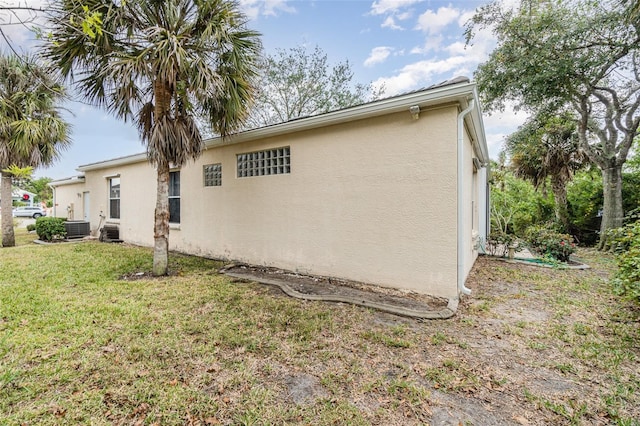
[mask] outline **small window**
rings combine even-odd
[[[169,220],[170,223],[180,223],[180,171],[170,172],[169,181],[169,211],[170,215]]]
[[[112,219],[120,219],[120,177],[116,178],[109,178],[109,217]]]
[[[215,164],[203,165],[204,186],[222,186],[222,166],[220,162]]]
[[[284,147],[273,149],[249,153],[237,154],[237,177],[242,177],[261,176],[266,175],[287,174],[291,172],[290,159],[290,147]]]

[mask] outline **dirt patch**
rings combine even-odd
[[[156,276],[150,271],[141,271],[139,272],[135,272],[124,274],[119,277],[119,280],[126,281],[133,281],[154,279],[159,280],[165,279],[172,276],[176,276],[179,274],[175,271],[169,271],[167,275],[160,276]]]
[[[324,398],[328,397],[328,393],[321,385],[317,378],[306,374],[302,374],[294,376],[287,376],[284,381],[286,386],[287,391],[285,397],[297,405],[300,405],[314,400],[318,398]]]
[[[302,371],[284,373],[280,382],[289,401],[295,404],[312,404],[319,399],[340,397],[349,400],[371,424],[404,425],[420,424],[443,425],[537,425],[560,424],[613,424],[620,418],[636,418],[640,413],[634,405],[610,403],[620,389],[631,388],[640,383],[638,364],[640,350],[630,328],[624,329],[617,325],[620,308],[610,296],[606,281],[607,273],[597,266],[587,270],[541,268],[525,263],[509,263],[482,256],[476,263],[466,284],[474,293],[462,299],[456,316],[447,321],[422,322],[381,312],[371,312],[369,319],[353,332],[378,346],[375,352],[366,352],[361,344],[357,349],[348,342],[334,342],[331,347],[332,360],[329,364],[317,359],[308,359]],[[318,295],[334,294],[351,295],[368,292],[379,301],[413,308],[427,306],[434,308],[443,306],[447,300],[354,282],[323,277],[313,277],[272,268],[231,265],[226,269],[267,280],[276,279],[283,280],[296,291]],[[321,385],[318,377],[346,377],[337,390]],[[611,368],[636,372],[612,381]],[[364,372],[354,376],[344,372],[355,364]],[[628,342],[626,355],[615,348],[621,339]],[[630,321],[638,321],[631,310]]]
[[[348,280],[300,274],[275,268],[262,267],[250,265],[241,265],[231,264],[220,270],[225,274],[248,281],[254,280],[263,283],[277,286],[290,296],[304,298],[312,300],[338,301],[374,308],[384,306],[389,307],[388,312],[394,312],[403,315],[420,317],[418,314],[414,315],[406,314],[410,312],[439,312],[450,309],[451,300],[425,295],[414,292],[382,287]],[[449,317],[455,311],[450,311]]]

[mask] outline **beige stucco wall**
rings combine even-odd
[[[421,112],[417,121],[406,112],[362,120],[256,141],[209,148],[197,161],[181,168],[181,224],[171,228],[170,248],[198,255],[238,260],[254,264],[275,266],[300,272],[345,278],[446,297],[457,297],[456,274],[457,201],[456,194],[457,105]],[[86,184],[84,190],[91,192],[91,221],[94,232],[104,221],[119,224],[121,239],[148,246],[153,244],[153,213],[155,202],[155,171],[146,162],[85,172]],[[236,178],[236,154],[286,146],[291,148],[291,174]],[[465,193],[464,249],[467,254],[464,269],[468,273],[476,256],[472,241],[474,191],[470,189]],[[117,175],[121,178],[121,219],[100,221],[100,214],[108,215],[108,178]],[[222,187],[204,187],[202,166],[222,162]],[[465,141],[465,188],[473,187],[472,148],[467,134]]]
[[[99,228],[106,224],[118,224],[120,231],[120,238],[135,244],[146,245],[153,245],[153,221],[155,204],[156,184],[156,177],[155,170],[145,161],[140,163],[102,169],[85,173],[86,184],[84,189],[91,193],[91,228],[94,235],[98,234]],[[120,218],[113,218],[109,216],[109,178],[120,177]]]
[[[213,245],[208,240],[213,237],[214,255],[229,256],[242,253],[241,259],[252,263],[271,264],[302,272],[343,277],[450,297],[456,289],[448,284],[455,282],[455,197],[450,197],[455,191],[455,110],[451,108],[422,114],[416,122],[406,113],[331,127],[275,140],[216,149],[206,153],[193,169],[185,170],[183,184],[185,188],[202,187],[202,165],[211,162],[223,162],[223,188],[203,188],[211,196],[193,197],[194,210],[186,204],[180,236],[172,242],[186,249]],[[292,173],[287,175],[235,179],[235,153],[279,146],[291,146]],[[199,232],[188,227],[199,222],[196,217],[189,216],[203,211],[201,223],[212,225],[212,234]],[[219,213],[222,205],[233,206]]]
[[[463,195],[464,203],[462,207],[463,220],[462,237],[464,256],[464,278],[466,279],[478,255],[477,245],[479,234],[479,201],[478,182],[480,178],[479,173],[474,167],[473,158],[476,158],[471,142],[471,138],[465,126],[463,146],[463,165]]]
[[[54,203],[52,212],[52,216],[65,218],[71,220],[83,220],[83,213],[84,205],[83,192],[86,191],[83,181],[79,181],[74,183],[55,186],[54,193]]]

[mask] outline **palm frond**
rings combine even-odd
[[[46,47],[46,56],[65,76],[73,79],[88,101],[105,108],[119,118],[136,120],[142,141],[147,145],[151,161],[164,161],[161,156],[178,165],[200,153],[201,138],[194,117],[204,115],[212,121],[211,126],[224,136],[240,127],[251,104],[261,49],[259,34],[246,28],[247,18],[239,11],[237,2],[225,0],[144,0],[121,2],[109,0],[65,0],[52,14],[53,39]],[[104,25],[102,34],[84,34],[79,23],[84,5],[102,14]],[[72,17],[79,20],[69,24]]]
[[[65,99],[65,93],[55,73],[50,73],[32,57],[19,58],[12,56],[0,56],[0,88],[2,86],[0,106],[0,167],[6,167],[12,164],[22,167],[28,166],[35,167],[50,164],[59,157],[59,153],[69,145],[70,126],[61,117],[58,104]]]

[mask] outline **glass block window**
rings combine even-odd
[[[120,219],[120,177],[116,178],[109,178],[109,217],[112,219]]]
[[[169,222],[172,223],[180,223],[180,171],[170,172],[169,181],[169,211],[170,215]]]
[[[290,159],[290,147],[279,148],[249,153],[237,154],[237,175],[239,178],[244,177],[283,174],[287,174],[291,172]]]
[[[220,162],[216,164],[203,165],[204,186],[222,186],[222,166]]]

